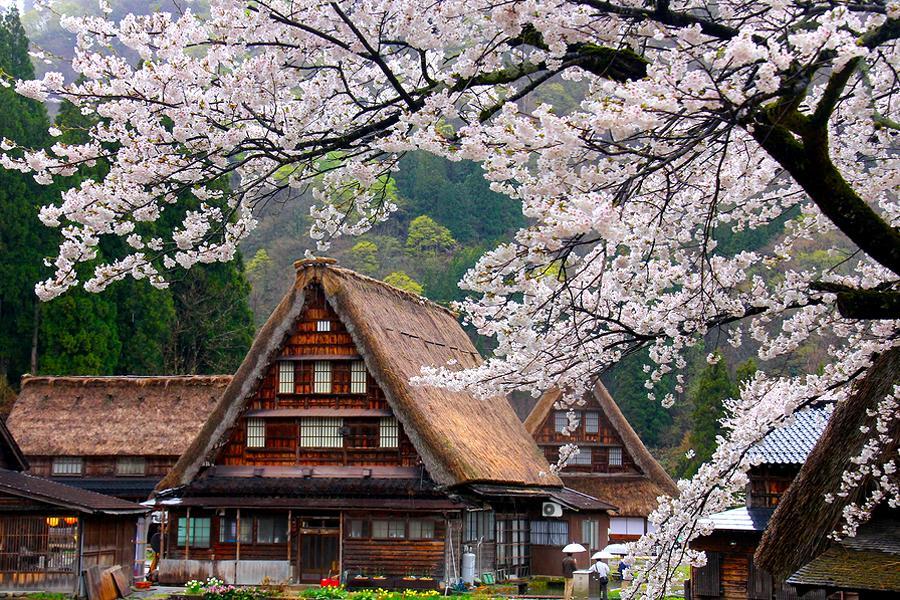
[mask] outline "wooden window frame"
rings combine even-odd
[[[584,411],[582,414],[582,420],[584,428],[584,433],[594,435],[600,433],[600,415],[599,411]]]
[[[296,393],[296,379],[297,381],[295,363],[292,361],[278,361],[278,394],[292,394]]]
[[[337,417],[305,417],[300,419],[299,434],[299,439],[298,443],[301,448],[316,449],[339,449],[344,447],[343,424],[343,418]]]
[[[80,456],[58,456],[52,458],[51,465],[51,476],[58,477],[79,477],[84,475],[85,468],[84,458]],[[70,469],[77,465],[77,469],[71,471]]]
[[[258,417],[248,417],[246,420],[245,434],[246,432],[245,444],[246,448],[254,450],[265,449],[267,446],[267,434],[266,421]]]
[[[370,535],[372,540],[393,540],[408,539],[407,524],[405,519],[377,518],[371,520],[371,528]],[[386,525],[385,535],[376,534],[376,524],[385,523]],[[391,535],[392,531],[395,533],[402,532],[402,535]]]
[[[568,411],[556,410],[554,413],[554,432],[560,434],[567,429],[569,423],[568,418]],[[559,426],[562,419],[563,425]]]
[[[608,465],[612,467],[619,467],[623,466],[624,462],[624,457],[623,448],[620,446],[611,446],[608,450]],[[615,455],[617,458],[614,462],[614,457]]]
[[[313,371],[312,394],[333,394],[333,371],[331,361],[323,360],[318,360],[313,362]]]
[[[434,519],[421,518],[409,519],[407,525],[407,539],[416,540],[435,540],[436,526]],[[426,536],[424,530],[425,526],[430,527],[430,532]],[[414,534],[414,529],[418,529],[418,533]]]
[[[212,521],[211,517],[178,517],[176,524],[176,545],[182,548],[186,546],[190,548],[206,549],[211,547],[211,529]],[[198,524],[201,532],[205,531],[205,545],[197,543],[196,536],[198,529]]]
[[[219,516],[219,543],[224,544],[249,544],[253,543],[253,517],[245,517],[240,519],[240,531],[238,531],[238,522],[237,515],[232,516]],[[231,526],[232,522],[234,525],[235,532],[233,538],[229,540]]]
[[[316,320],[316,332],[324,333],[332,331],[331,326],[331,320],[324,319],[322,320]]]
[[[471,543],[476,543],[482,539],[485,541],[491,541],[495,540],[496,534],[495,515],[493,510],[474,510],[465,512],[464,531],[464,542]]]
[[[147,468],[147,462],[145,458],[141,456],[121,456],[116,458],[115,472],[117,477],[141,477],[146,476]],[[134,465],[140,465],[140,469],[126,469],[122,467],[130,462]]]
[[[352,361],[350,365],[350,394],[367,394],[367,373],[364,361],[360,360]]]
[[[394,449],[399,448],[399,421],[394,417],[381,417],[379,421],[379,439],[378,443],[380,449]]]
[[[287,515],[267,515],[263,516],[258,516],[254,517],[254,543],[258,545],[279,545],[287,543],[289,536],[289,525]],[[271,536],[271,541],[265,541],[260,538],[263,531],[262,522],[271,522],[272,525],[270,530]],[[283,540],[275,541],[276,535],[276,528],[280,524],[285,528],[281,531]]]

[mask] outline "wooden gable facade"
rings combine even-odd
[[[260,386],[248,402],[245,410],[215,462],[223,466],[299,466],[416,467],[423,464],[387,402],[384,393],[369,372],[344,324],[327,302],[321,285],[312,285],[307,289],[308,301],[276,358],[267,367]]]
[[[466,394],[408,386],[408,380],[422,365],[455,360],[470,365],[481,359],[451,314],[421,298],[334,266],[330,260],[299,261],[297,282],[261,330],[245,360],[194,443],[157,489],[156,502],[166,512],[159,580],[172,583],[213,575],[234,583],[269,581],[316,582],[326,577],[339,577],[351,587],[432,587],[458,573],[470,508],[491,511],[488,537],[497,539],[489,570],[508,576],[529,573],[528,515],[540,514],[541,503],[563,493],[562,485],[506,403],[484,403]],[[492,483],[504,490],[526,490],[519,499],[487,500],[475,490],[473,484]],[[593,507],[589,497],[578,494],[573,501]]]

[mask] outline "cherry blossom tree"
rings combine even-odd
[[[254,225],[254,209],[277,195],[284,198],[311,190],[318,201],[311,235],[325,247],[335,235],[361,233],[393,212],[390,175],[404,152],[422,150],[454,160],[477,160],[494,189],[520,201],[530,224],[508,242],[485,254],[461,282],[473,295],[458,307],[466,320],[498,342],[496,353],[477,369],[459,370],[456,365],[427,365],[417,383],[470,389],[487,398],[516,389],[540,390],[559,385],[574,399],[603,371],[630,353],[650,348],[649,385],[685,367],[685,352],[715,330],[725,331],[729,343],[756,348],[763,366],[726,407],[725,435],[710,461],[650,518],[657,528],[634,551],[660,550],[633,590],[660,598],[679,562],[704,560],[686,544],[707,529],[703,517],[726,507],[747,482],[748,448],[802,407],[824,399],[839,402],[868,376],[877,357],[897,350],[900,260],[898,138],[900,3],[894,0],[829,1],[661,0],[371,0],[363,1],[210,0],[206,17],[189,10],[112,20],[103,15],[61,20],[77,37],[74,83],[50,72],[40,81],[11,81],[25,97],[65,97],[96,119],[88,143],[30,150],[4,139],[2,166],[32,174],[42,184],[101,160],[110,166],[104,180],[87,180],[41,212],[41,220],[64,235],[51,277],[36,288],[41,298],[51,298],[78,284],[94,292],[127,275],[163,286],[171,269],[230,259]],[[873,436],[833,500],[845,499],[848,534],[878,501],[897,502],[896,455],[884,434],[897,416],[895,395],[872,399]],[[812,342],[826,349],[828,362],[817,372],[793,377],[767,370],[764,364]],[[776,246],[728,254],[717,246],[722,233],[754,229],[784,223]],[[579,107],[562,115],[547,104],[519,102],[559,78],[586,89]],[[833,264],[800,269],[792,263],[798,243],[834,239]],[[171,235],[161,235],[152,224],[189,192],[200,201]],[[104,236],[125,238],[129,252],[99,259],[96,246]],[[225,176],[240,179],[227,195],[206,185]],[[131,65],[119,50],[128,48],[142,59]],[[865,482],[871,492],[860,500],[852,493]]]

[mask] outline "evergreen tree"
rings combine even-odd
[[[43,310],[40,326],[41,352],[39,370],[42,374],[61,375],[109,375],[114,373],[122,346],[116,326],[116,304],[109,295],[88,293],[79,288],[53,300]]]
[[[175,315],[171,335],[172,342],[166,353],[166,372],[200,374],[234,373],[249,349],[254,333],[253,316],[248,303],[250,287],[245,275],[242,258],[238,255],[232,262],[195,266],[171,284]]]
[[[117,283],[104,293],[111,294],[117,305],[117,331],[121,344],[121,348],[116,367],[116,373],[128,375],[148,375],[165,373],[165,360],[166,350],[171,343],[171,331],[175,318],[175,308],[171,291],[167,289],[160,290],[153,287],[146,281],[137,281],[129,279]]]
[[[654,389],[656,400],[648,400],[649,391],[644,384],[647,378],[644,367],[650,364],[648,350],[627,357],[618,363],[603,380],[621,410],[646,445],[657,448],[666,444],[666,436],[673,424],[673,416],[670,411],[663,407],[659,399],[675,391],[674,378],[666,375]]]
[[[708,364],[693,382],[689,391],[689,397],[692,406],[691,419],[691,430],[689,436],[690,447],[693,451],[693,456],[684,458],[679,466],[679,476],[688,477],[694,474],[702,463],[711,457],[717,445],[716,436],[722,432],[719,420],[724,416],[723,400],[737,397],[739,389],[730,376],[727,365],[721,356],[716,352],[717,361],[713,364]]]
[[[0,204],[3,208],[3,217],[0,221],[0,377],[5,376],[14,385],[22,373],[31,370],[36,352],[34,345],[39,320],[40,306],[34,293],[34,286],[43,276],[42,258],[50,252],[51,238],[49,230],[40,223],[37,217],[39,208],[49,197],[47,189],[37,184],[27,175],[0,169]],[[41,103],[19,96],[9,87],[0,87],[0,138],[7,138],[26,146],[38,147],[46,145],[49,122],[45,108]],[[4,79],[32,79],[34,74],[28,53],[28,41],[16,10],[10,9],[0,14],[0,68]]]

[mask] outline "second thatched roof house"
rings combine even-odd
[[[177,376],[45,377],[25,376],[22,380],[22,388],[6,423],[31,465],[30,473],[49,478],[77,487],[134,501],[145,501],[160,479],[165,476],[197,434],[230,380],[231,376]]]
[[[562,545],[572,540],[556,526],[565,511],[604,517],[609,505],[564,487],[505,400],[480,401],[468,393],[410,385],[423,365],[475,366],[482,360],[452,313],[428,300],[336,266],[330,258],[297,261],[294,284],[259,332],[252,347],[192,444],[157,489],[156,502],[167,513],[159,580],[173,582],[215,575],[230,582],[254,583],[265,577],[275,580],[317,581],[327,576],[341,576],[348,585],[368,587],[436,587],[438,581],[459,578],[464,544],[478,550],[482,573],[489,571],[497,580],[531,573],[531,548],[537,534]]]
[[[578,425],[570,431],[568,415],[569,407],[561,405],[562,394],[558,389],[545,392],[534,404],[522,398],[512,401],[525,425],[550,462],[557,463],[561,446],[575,443],[581,451],[569,461],[559,474],[565,485],[614,505],[616,509],[610,519],[609,540],[615,542],[633,541],[648,531],[647,517],[657,506],[658,496],[677,494],[677,486],[644,445],[602,383],[598,382],[590,392],[585,394],[580,405],[573,407]]]

